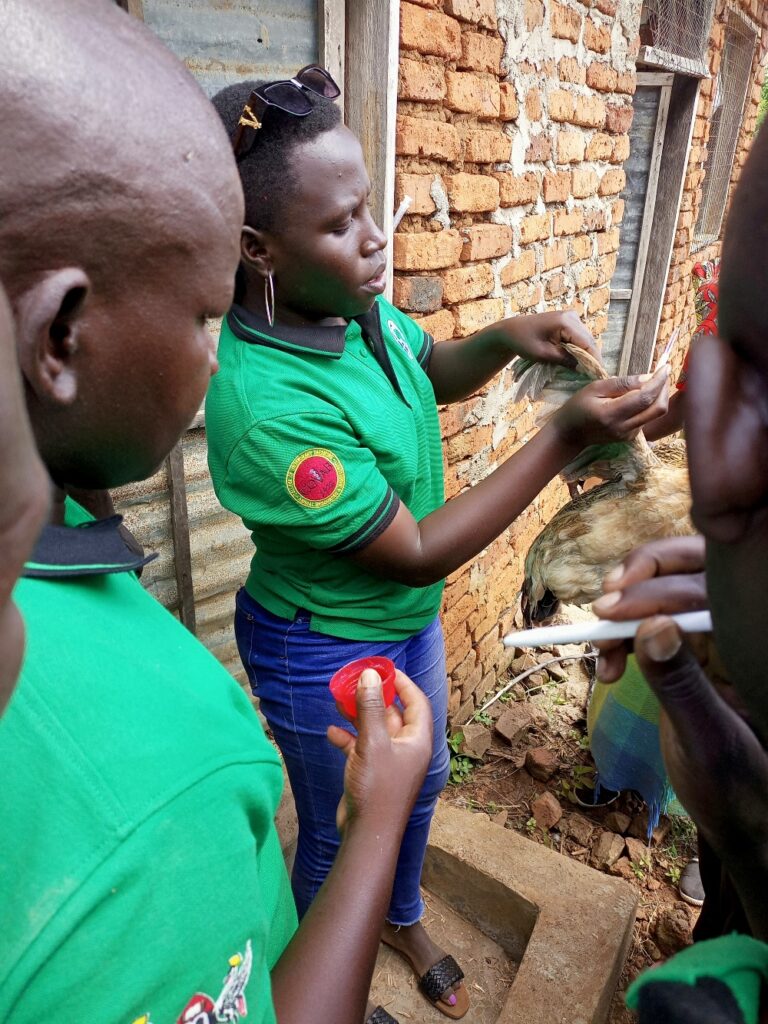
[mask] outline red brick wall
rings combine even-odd
[[[606,325],[610,280],[615,268],[623,212],[624,162],[628,156],[641,0],[592,0],[592,6],[573,0],[402,0],[396,160],[396,205],[407,194],[414,200],[394,239],[394,299],[439,340],[466,336],[501,317],[536,310],[576,308],[598,339]],[[512,624],[526,550],[541,527],[567,499],[565,488],[556,481],[498,540],[448,580],[443,616],[452,688],[450,710],[454,721],[466,720],[509,663],[499,638]],[[471,400],[442,410],[448,499],[484,477],[520,446],[534,429],[532,409],[510,403],[511,379],[506,371]],[[661,339],[692,313],[692,301],[679,282],[690,269],[690,233],[695,217],[710,88],[705,82],[665,306]],[[757,102],[757,87],[748,106],[740,166]],[[712,62],[716,64],[723,34],[713,31]],[[741,0],[746,8],[756,10],[763,0]]]
[[[677,326],[681,328],[680,340],[673,357],[673,365],[677,370],[682,364],[688,340],[694,331],[696,322],[691,276],[694,263],[720,256],[721,241],[697,249],[694,244],[694,230],[701,202],[714,93],[715,78],[720,66],[729,8],[723,0],[719,0],[714,17],[708,52],[709,69],[713,77],[702,82],[696,114],[685,182],[657,342],[657,347],[661,350]],[[747,156],[755,128],[768,46],[768,8],[763,0],[741,0],[731,6],[742,10],[761,31],[754,59],[751,88],[748,94],[736,152],[730,190],[735,186]]]

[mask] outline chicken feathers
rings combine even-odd
[[[667,438],[651,448],[641,431],[631,442],[591,446],[583,451],[562,473],[568,482],[596,475],[607,481],[577,496],[555,515],[533,542],[526,557],[521,603],[526,626],[548,620],[562,603],[589,604],[601,594],[603,577],[637,546],[662,537],[685,535],[695,532],[690,519],[690,493],[683,440]],[[575,371],[549,366],[539,368],[549,372],[523,378],[527,368],[520,373],[520,383],[529,397],[546,397],[547,392],[562,392],[567,400],[571,386],[580,377],[579,388],[594,379],[605,379],[609,374],[590,353],[565,345],[579,366]],[[556,399],[552,395],[547,403],[552,406]]]

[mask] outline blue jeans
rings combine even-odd
[[[424,906],[420,891],[420,880],[430,825],[438,795],[445,786],[449,771],[449,753],[446,741],[447,683],[443,637],[438,618],[417,634],[403,641],[374,642],[346,640],[310,631],[309,612],[299,611],[293,621],[273,616],[241,588],[237,598],[235,629],[239,652],[253,691],[285,760],[298,814],[299,836],[291,882],[300,918],[315,897],[333,863],[340,842],[335,823],[337,807],[343,791],[344,755],[329,743],[325,732],[331,723],[350,729],[349,723],[339,714],[328,687],[330,676],[348,661],[375,654],[388,657],[420,687],[432,703],[434,726],[433,759],[402,840],[387,919],[394,925],[411,925],[422,917]]]

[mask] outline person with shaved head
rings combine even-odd
[[[48,479],[34,451],[24,412],[7,308],[0,302],[0,696],[9,696],[21,655],[22,628],[10,591],[24,562],[14,596],[26,628],[26,652],[20,679],[0,722],[0,1023],[5,1024],[142,1024],[329,1021],[357,1024],[362,1020],[401,837],[431,754],[431,719],[426,699],[404,675],[396,683],[404,712],[384,708],[379,676],[366,673],[357,694],[358,736],[336,727],[328,738],[347,755],[346,786],[338,817],[343,839],[335,867],[299,930],[274,822],[282,781],[280,763],[244,693],[205,649],[139,585],[135,572],[146,559],[125,544],[118,517],[96,520],[66,494],[113,487],[152,474],[196,412],[218,362],[205,322],[228,309],[238,260],[243,200],[231,148],[216,114],[189,74],[146,29],[107,0],[4,0],[0,7],[0,278],[8,291],[28,417]],[[54,497],[50,518],[29,555],[47,504],[49,477]]]

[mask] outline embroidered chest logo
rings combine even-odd
[[[332,504],[341,496],[345,486],[345,474],[341,462],[333,452],[324,448],[312,448],[304,451],[293,460],[286,475],[286,487],[292,499],[298,504],[307,508],[320,508]]]
[[[245,989],[249,981],[252,968],[252,952],[251,941],[247,940],[244,954],[237,953],[229,959],[229,970],[223,982],[223,986],[218,998],[214,1000],[206,994],[200,993],[193,995],[177,1018],[175,1024],[236,1024],[248,1015],[245,993]],[[150,1014],[145,1014],[135,1020],[132,1024],[153,1024]]]
[[[390,318],[386,323],[392,337],[403,350],[410,359],[413,359],[413,353],[400,327]]]

